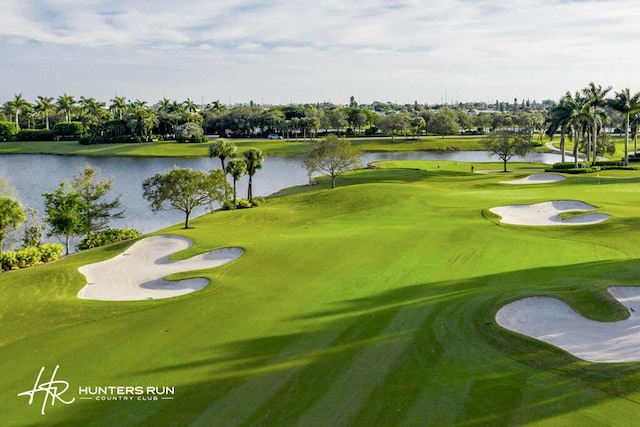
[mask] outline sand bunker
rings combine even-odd
[[[193,292],[204,288],[208,283],[208,279],[198,278],[175,281],[169,281],[162,279],[171,274],[217,267],[237,259],[244,251],[239,248],[225,248],[204,253],[185,260],[177,261],[169,261],[169,255],[192,246],[192,242],[187,238],[171,235],[161,235],[146,238],[137,242],[120,255],[105,261],[80,267],[79,271],[87,278],[88,283],[78,294],[79,298],[86,299],[116,301],[124,301],[168,298]]]
[[[572,218],[562,219],[558,216],[562,213],[579,211],[583,212],[595,210],[595,207],[579,201],[567,201],[560,200],[527,205],[516,205],[497,207],[488,210],[502,217],[501,222],[507,224],[537,226],[560,225],[578,225],[593,224],[601,222],[609,218],[609,215],[603,214],[586,214],[577,216]]]
[[[507,184],[521,185],[524,184],[536,184],[553,183],[565,180],[566,178],[560,175],[551,173],[542,173],[538,174],[533,174],[521,179],[509,181],[504,181],[500,183]]]
[[[592,362],[609,363],[640,361],[640,299],[640,287],[610,287],[608,292],[629,310],[631,316],[624,321],[614,322],[599,322],[587,319],[576,312],[567,304],[557,299],[548,297],[532,297],[519,300],[509,304],[499,310],[496,315],[496,320],[499,325],[512,331],[540,340],[558,347],[581,359]]]

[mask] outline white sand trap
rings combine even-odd
[[[614,322],[599,322],[587,319],[576,312],[567,304],[557,299],[548,297],[532,297],[519,300],[505,306],[496,313],[496,320],[499,325],[512,331],[540,340],[558,347],[581,359],[591,362],[610,363],[640,361],[640,299],[640,287],[610,287],[608,292],[629,310],[631,316],[624,321]]]
[[[227,248],[210,251],[185,260],[177,261],[168,260],[171,254],[190,247],[192,243],[188,238],[172,235],[161,235],[146,238],[135,243],[123,253],[108,260],[80,267],[79,271],[87,278],[88,283],[78,294],[79,298],[86,299],[116,301],[124,301],[168,298],[193,292],[204,288],[208,283],[207,279],[197,278],[175,281],[169,281],[162,279],[169,275],[182,272],[207,269],[223,265],[237,259],[244,251],[239,248]]]
[[[535,184],[554,183],[562,181],[566,179],[565,177],[557,174],[549,173],[540,173],[538,174],[533,174],[521,179],[501,182],[501,183],[506,184],[522,185],[531,184]]]
[[[490,211],[502,217],[501,222],[506,224],[539,226],[560,225],[582,225],[599,223],[609,218],[609,215],[603,214],[586,214],[566,219],[562,219],[558,216],[562,213],[578,211],[583,212],[595,210],[594,206],[578,201],[559,200],[555,201],[526,205],[515,205],[490,208]]]

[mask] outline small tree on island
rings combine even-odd
[[[507,172],[507,163],[513,156],[523,156],[532,150],[533,146],[530,142],[527,134],[504,129],[495,131],[489,134],[482,142],[489,155],[497,155],[503,162],[504,167],[503,172]]]
[[[313,147],[304,160],[304,165],[310,177],[313,172],[319,172],[331,176],[331,188],[336,188],[336,178],[349,170],[359,167],[360,163],[360,152],[357,148],[353,147],[347,139],[341,138],[334,135],[330,135],[325,139],[315,143]]]
[[[150,203],[150,209],[154,212],[169,210],[178,210],[185,213],[185,229],[189,229],[189,218],[194,209],[201,206],[212,206],[213,202],[223,203],[229,190],[229,185],[226,180],[225,173],[221,170],[212,170],[208,172],[196,171],[186,168],[175,168],[164,174],[158,173],[152,177],[145,179],[142,186],[144,198]]]

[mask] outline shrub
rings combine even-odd
[[[553,164],[551,169],[559,170],[566,169],[574,169],[575,167],[574,163],[572,162],[563,162],[565,163],[559,162],[561,163],[557,163]],[[584,168],[588,168],[590,167],[590,163],[586,162],[579,162],[577,168],[580,169]]]
[[[26,129],[22,130],[16,134],[17,141],[54,141],[54,136],[53,131],[44,129]]]
[[[5,251],[0,254],[0,265],[3,271],[16,270],[20,267],[17,266],[17,257],[15,251]]]
[[[578,168],[560,169],[554,168],[549,168],[545,169],[545,172],[560,172],[570,174],[577,174],[597,172],[601,170],[603,168],[596,166],[592,167]]]
[[[64,249],[63,245],[56,243],[49,243],[45,244],[41,244],[39,247],[41,254],[41,259],[43,263],[54,261],[60,258],[64,254]]]
[[[140,233],[136,230],[132,228],[127,228],[117,229],[109,228],[107,229],[96,233],[92,233],[81,241],[78,247],[82,250],[98,247],[121,241],[127,240],[139,237]]]
[[[16,251],[9,251],[3,252],[0,256],[0,266],[3,271],[16,270],[30,267],[57,260],[63,255],[63,245],[55,243],[50,243],[37,246],[32,246],[20,249]]]

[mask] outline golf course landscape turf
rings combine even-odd
[[[113,426],[118,425],[303,425],[453,425],[457,426],[512,425],[629,425],[640,409],[640,363],[588,363],[558,348],[498,326],[495,315],[505,305],[530,296],[558,298],[586,318],[605,323],[627,319],[630,313],[607,292],[608,288],[640,285],[640,171],[601,171],[597,174],[567,175],[564,181],[531,185],[504,185],[504,181],[521,179],[544,170],[544,165],[509,162],[510,173],[477,173],[500,169],[503,164],[471,164],[459,162],[398,161],[377,163],[378,168],[358,170],[339,178],[335,190],[324,177],[318,185],[289,188],[271,196],[259,208],[217,212],[194,219],[188,231],[177,225],[153,234],[184,236],[194,245],[172,256],[175,261],[220,248],[241,248],[245,252],[233,262],[210,269],[173,274],[170,279],[205,277],[210,283],[201,290],[173,298],[139,301],[94,301],[76,297],[87,281],[77,268],[116,257],[133,245],[132,241],[77,253],[50,264],[0,275],[0,298],[4,301],[0,326],[0,376],[3,380],[0,415],[1,425]],[[587,203],[610,218],[598,224],[536,227],[502,224],[491,207],[534,204],[556,200],[573,200]],[[119,400],[84,399],[79,389],[109,386],[171,388],[170,398]],[[41,382],[49,381],[57,365],[56,379],[70,386],[60,398],[73,403],[43,401],[45,393],[17,396],[32,389],[41,369],[46,367]]]

